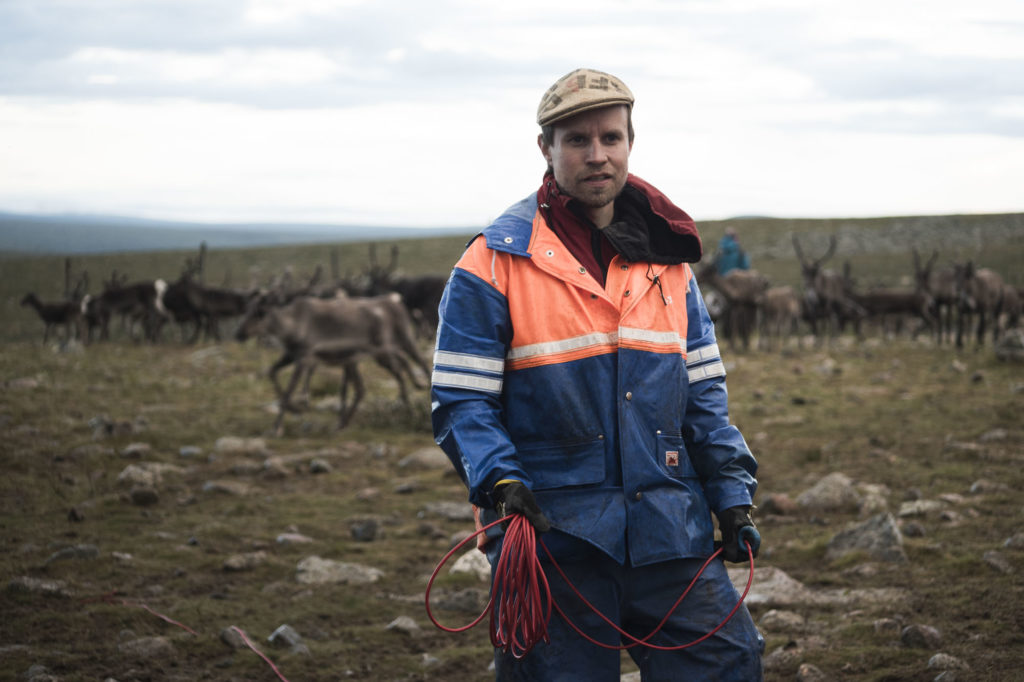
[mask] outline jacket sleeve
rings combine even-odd
[[[512,334],[507,299],[490,281],[475,273],[474,263],[490,260],[483,239],[476,239],[456,266],[446,286],[439,308],[439,320],[431,388],[431,412],[435,440],[447,455],[469,490],[469,499],[473,504],[485,508],[493,508],[490,492],[498,481],[509,478],[531,483],[517,462],[516,453],[503,420],[502,390],[505,358]]]
[[[690,291],[687,296],[688,328],[687,349],[687,366],[690,384],[684,420],[684,438],[693,463],[702,480],[710,506],[716,513],[737,505],[751,505],[757,485],[757,462],[738,429],[729,419],[725,371],[716,339],[714,326],[707,312],[695,278],[691,274]]]

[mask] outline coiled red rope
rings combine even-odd
[[[743,603],[752,585],[754,573],[754,558],[750,543],[746,542],[750,568],[747,583],[738,601],[721,623],[697,639],[678,646],[662,646],[648,641],[657,634],[691,591],[705,570],[723,551],[720,547],[705,561],[684,591],[653,630],[644,637],[639,638],[627,633],[589,602],[570,581],[541,539],[540,545],[555,569],[577,597],[589,608],[623,637],[627,644],[607,644],[593,639],[572,622],[551,596],[549,584],[536,552],[537,533],[523,515],[507,516],[479,529],[450,550],[435,567],[425,591],[425,605],[428,617],[437,628],[450,633],[464,632],[474,627],[490,613],[490,637],[492,646],[521,659],[540,641],[548,642],[547,627],[553,608],[573,630],[587,641],[605,649],[624,650],[638,645],[665,651],[681,650],[695,645],[709,638],[726,625]],[[481,614],[469,624],[459,627],[448,627],[438,621],[431,610],[430,595],[434,583],[442,568],[457,552],[489,529],[507,521],[503,550],[494,569],[491,597]]]

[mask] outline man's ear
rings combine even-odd
[[[544,142],[542,133],[537,136],[537,143],[540,150],[542,154],[547,162],[548,166],[551,166],[551,158],[550,149],[548,145]]]

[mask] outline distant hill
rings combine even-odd
[[[27,254],[76,254],[184,250],[193,249],[203,242],[212,248],[242,248],[260,246],[381,240],[410,239],[469,234],[477,230],[472,227],[424,228],[288,223],[191,223],[96,215],[32,215],[0,212],[0,252]]]

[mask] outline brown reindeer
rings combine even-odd
[[[829,269],[823,269],[822,265],[834,255],[837,244],[835,235],[830,235],[828,248],[822,256],[813,261],[806,259],[795,234],[792,238],[795,252],[800,262],[804,293],[802,302],[803,313],[819,343],[824,336],[830,339],[838,334],[845,322],[863,317],[864,310],[847,295],[848,283],[842,274]],[[825,334],[819,334],[819,323],[825,323]]]
[[[933,251],[926,264],[922,265],[918,251],[913,248],[913,254],[915,273],[915,286],[918,291],[930,298],[931,302],[930,314],[933,320],[934,341],[940,346],[943,342],[952,342],[954,337],[954,323],[956,316],[956,288],[954,267],[950,266],[939,270],[933,270],[939,252]]]
[[[29,292],[21,301],[21,306],[31,306],[43,322],[44,326],[43,344],[47,343],[52,329],[59,326],[65,326],[65,342],[69,341],[76,336],[81,336],[81,305],[72,301],[66,301],[53,303],[49,302],[42,302],[35,293]]]
[[[934,329],[933,301],[930,295],[919,287],[912,288],[894,287],[875,287],[863,292],[855,291],[855,282],[850,273],[850,266],[848,261],[844,266],[844,278],[847,283],[847,296],[863,309],[863,316],[854,320],[857,337],[863,339],[862,326],[864,322],[875,319],[879,321],[883,333],[892,334],[901,330],[905,320],[910,319],[920,320],[928,329]],[[910,331],[914,339],[920,330],[919,326]]]
[[[372,358],[396,378],[403,403],[411,410],[405,380],[407,375],[418,389],[427,387],[411,368],[418,367],[425,377],[429,377],[430,369],[416,346],[409,316],[396,293],[379,297],[361,298],[342,296],[332,299],[299,297],[284,305],[275,305],[270,295],[253,300],[236,333],[236,339],[243,341],[254,335],[274,336],[284,347],[282,355],[267,371],[279,400],[279,414],[274,426],[275,433],[281,434],[283,415],[286,411],[297,411],[290,398],[302,379],[307,384],[317,364],[340,366],[344,371],[341,389],[342,402],[338,424],[343,427],[351,417],[363,395],[362,380],[355,365],[364,358]],[[295,364],[287,388],[282,388],[276,378],[280,369]],[[347,387],[354,383],[356,394],[353,404],[347,404]]]
[[[733,269],[724,275],[719,274],[717,256],[701,266],[696,275],[699,282],[705,283],[721,294],[726,299],[726,305],[721,317],[723,323],[723,334],[734,349],[738,340],[744,351],[749,349],[750,337],[756,326],[758,306],[762,295],[769,287],[768,278],[754,270]]]
[[[998,339],[1000,330],[998,322],[1002,306],[1004,282],[1001,276],[987,268],[976,268],[972,261],[955,266],[958,313],[956,339],[956,346],[961,349],[964,344],[964,335],[970,333],[973,324],[977,346],[983,345],[987,326],[991,324],[991,335],[994,344]]]
[[[791,335],[796,334],[801,312],[801,306],[800,297],[792,286],[774,286],[765,290],[759,299],[759,331],[758,348],[769,350],[774,349],[777,340],[784,348]]]

